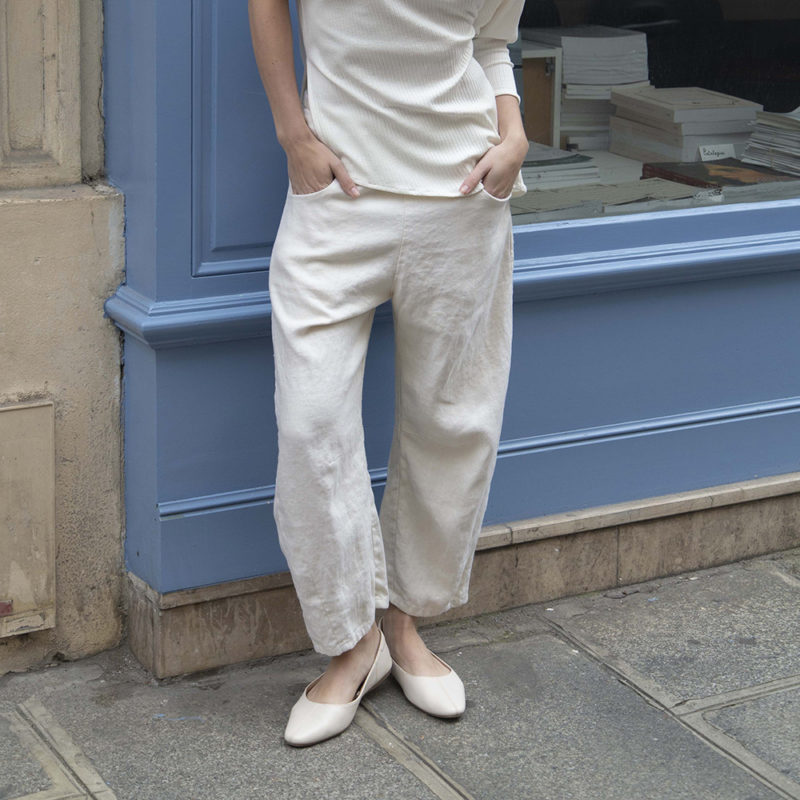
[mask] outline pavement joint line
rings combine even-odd
[[[421,750],[417,746],[410,742],[383,717],[377,712],[369,701],[362,701],[354,720],[365,734],[382,748],[403,767],[410,772],[440,800],[476,800],[473,796],[444,771]]]
[[[67,776],[83,793],[75,797],[91,798],[91,800],[116,800],[116,796],[96,770],[90,761],[50,713],[37,698],[31,697],[17,705],[16,712],[25,722],[57,760]]]
[[[652,705],[672,718],[718,752],[763,784],[788,800],[800,800],[800,786],[754,754],[740,743],[704,719],[702,714],[716,707],[709,704],[701,709],[680,713],[675,709],[688,701],[679,701],[670,694],[662,690],[652,681],[639,673],[624,661],[613,656],[603,647],[586,640],[567,630],[555,621],[542,616],[557,634],[580,649]],[[782,684],[781,689],[785,690],[796,686],[799,678],[793,677],[756,686],[752,699],[779,691],[775,684],[793,682],[791,686]],[[744,689],[726,693],[725,697],[738,693],[743,694],[748,690]],[[725,701],[718,706],[732,705],[733,701]],[[765,691],[763,687],[769,687],[771,691]]]
[[[675,717],[682,723],[713,748],[749,774],[787,800],[800,800],[800,784],[789,778],[773,766],[756,755],[737,740],[704,718],[705,711],[697,711],[683,717]]]
[[[9,720],[11,729],[28,753],[38,762],[49,779],[51,784],[49,788],[16,798],[16,800],[84,800],[87,796],[82,787],[75,783],[70,774],[66,772],[61,761],[42,740],[36,731],[32,729],[25,717],[15,709],[1,715]]]
[[[559,623],[542,615],[542,618],[558,637],[579,648],[589,657],[623,683],[628,686],[651,704],[662,710],[669,711],[679,703],[680,699],[660,688],[657,683],[640,673],[623,660],[612,655],[607,649],[596,643],[585,639],[573,633]]]
[[[733,690],[726,692],[701,698],[692,698],[680,702],[670,710],[678,716],[685,716],[699,712],[712,711],[754,700],[777,693],[800,688],[800,675],[773,680],[765,683]]]

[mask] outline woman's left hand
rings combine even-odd
[[[498,198],[505,198],[511,193],[516,177],[528,152],[529,144],[522,122],[518,98],[508,94],[496,95],[498,126],[501,141],[486,151],[460,187],[462,194],[470,194],[481,180],[486,191]]]
[[[498,198],[506,198],[511,192],[516,178],[528,150],[528,143],[527,138],[521,141],[509,138],[495,145],[491,146],[481,158],[465,180],[459,190],[464,194],[470,193],[481,180],[485,189],[490,194]]]

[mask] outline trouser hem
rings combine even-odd
[[[411,601],[404,597],[391,591],[390,594],[390,603],[405,613],[415,617],[434,617],[443,614],[451,609],[466,604],[468,597],[467,595],[458,595],[444,603],[432,601],[422,603]]]
[[[331,645],[320,642],[313,642],[314,650],[320,654],[332,657],[343,654],[354,647],[368,632],[375,621],[374,614],[372,619],[357,628],[348,636]]]

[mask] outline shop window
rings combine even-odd
[[[520,23],[520,40],[512,47],[526,130],[531,146],[523,172],[529,194],[511,201],[516,224],[698,206],[800,197],[800,3],[795,0],[578,0],[527,0]]]

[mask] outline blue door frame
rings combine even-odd
[[[287,188],[286,169],[251,50],[246,0],[107,0],[105,7],[104,87],[108,178],[126,197],[126,280],[105,303],[105,311],[125,333],[124,385],[126,568],[163,593],[281,571],[287,568],[276,539],[271,503],[277,453],[267,281],[270,251]],[[800,459],[800,201],[789,200],[519,226],[515,233],[515,304],[513,360],[500,452],[484,523],[507,521],[796,471]],[[377,503],[381,499],[393,419],[392,312],[386,303],[376,315],[367,363],[364,416],[367,451]]]

